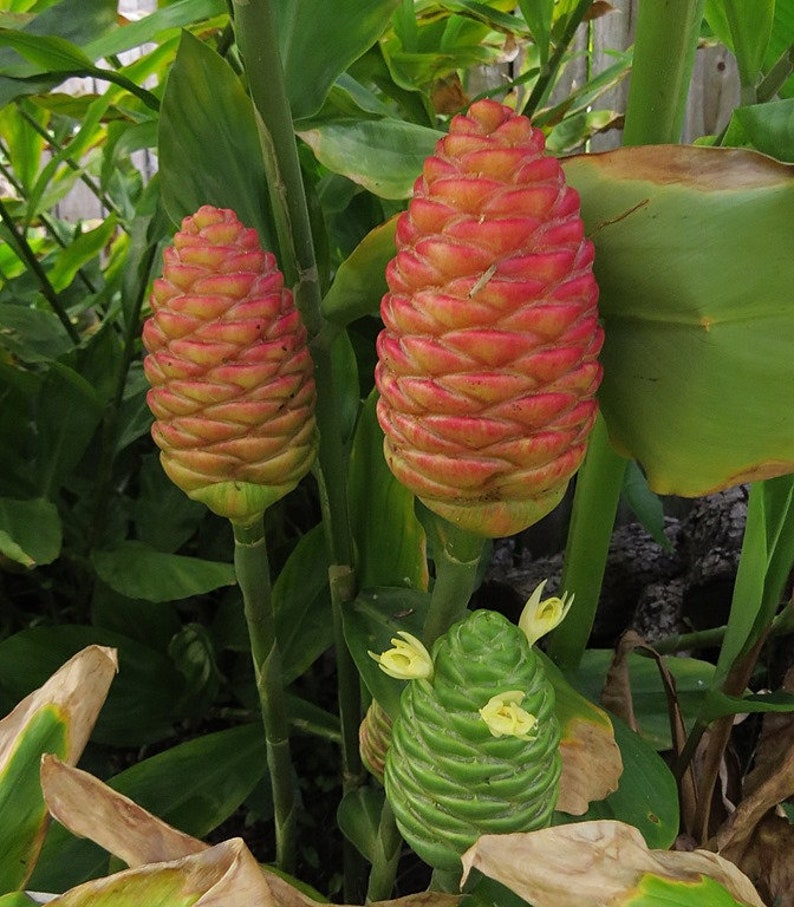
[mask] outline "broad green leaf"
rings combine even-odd
[[[357,574],[360,584],[365,588],[380,586],[406,587],[421,590],[427,589],[428,583],[425,533],[414,512],[414,495],[393,476],[386,463],[383,453],[383,433],[376,418],[377,393],[372,391],[359,417],[351,455],[349,480],[351,521],[357,552]]]
[[[665,534],[665,518],[663,505],[658,495],[654,494],[648,487],[647,480],[635,462],[631,461],[627,464],[623,486],[623,498],[637,517],[640,523],[647,533],[662,547],[668,551],[672,551],[672,546]]]
[[[116,669],[115,656],[111,651],[94,646],[84,650],[59,668],[42,686],[24,699],[0,723],[0,891],[22,888],[28,880],[40,850],[48,819],[39,778],[41,758],[44,753],[53,753],[72,765],[79,759],[106,695]]]
[[[180,717],[174,712],[184,690],[184,680],[167,656],[120,634],[100,628],[71,624],[61,626],[35,627],[17,633],[0,642],[0,689],[6,701],[17,702],[41,686],[67,660],[85,647],[95,645],[111,647],[118,651],[119,674],[112,686],[93,732],[94,741],[113,745],[133,747],[161,739],[172,733],[174,722]]]
[[[60,0],[34,17],[22,30],[26,36],[54,36],[80,48],[116,24],[117,10],[117,0],[93,0],[90,4],[83,0]],[[20,56],[10,47],[0,48],[0,102],[0,108],[19,95],[29,95],[47,91],[63,80],[63,76],[56,74],[49,77],[17,79],[4,74],[20,63]]]
[[[381,814],[385,799],[383,790],[372,787],[363,786],[347,792],[340,803],[337,812],[337,821],[340,829],[370,863],[374,862],[378,845],[378,833]]]
[[[587,813],[577,820],[615,819],[627,823],[640,831],[648,846],[665,849],[671,846],[677,837],[679,829],[679,809],[676,779],[666,764],[650,745],[618,719],[613,717],[612,723],[623,761],[623,770],[617,790],[602,801],[591,803]],[[555,821],[559,820],[561,814],[555,814]]]
[[[78,270],[100,254],[106,247],[111,240],[117,228],[117,221],[115,216],[111,214],[102,221],[100,225],[91,230],[76,237],[59,253],[52,268],[48,273],[48,277],[55,291],[60,292],[70,285]]]
[[[322,312],[330,321],[341,326],[346,326],[356,319],[378,311],[381,299],[388,289],[385,278],[386,265],[396,254],[395,240],[396,216],[372,230],[359,244],[338,269],[333,282],[322,302]]]
[[[256,228],[264,247],[274,249],[270,224],[266,180],[252,104],[233,70],[216,52],[188,33],[183,33],[178,52],[167,82],[159,120],[159,162],[163,201],[171,219],[177,224],[204,204],[233,209],[244,224]]]
[[[92,562],[100,578],[115,590],[126,596],[156,602],[173,601],[207,593],[223,586],[234,585],[236,581],[233,564],[159,552],[140,541],[130,540],[110,551],[94,550],[92,554]]]
[[[177,0],[166,6],[156,9],[139,19],[126,22],[123,27],[110,30],[85,47],[86,53],[94,60],[123,52],[157,40],[161,40],[164,32],[193,25],[227,12],[228,8],[224,0]]]
[[[36,408],[37,443],[38,447],[36,462],[40,493],[44,497],[51,497],[60,487],[84,455],[100,422],[102,414],[102,402],[89,382],[75,370],[60,362],[53,362],[39,392]]]
[[[19,74],[26,77],[40,71],[47,73],[52,72],[66,72],[85,69],[93,69],[93,62],[80,48],[63,38],[38,34],[34,35],[8,28],[0,27],[0,46],[6,46],[14,49],[35,67],[32,73],[28,66],[21,70]],[[15,76],[16,67],[11,66],[4,71]]]
[[[139,488],[135,503],[134,516],[137,538],[160,551],[172,553],[182,546],[195,532],[206,513],[204,505],[191,499],[169,479],[162,468],[157,454],[148,454],[142,458],[138,478]]]
[[[675,881],[647,873],[638,882],[636,892],[618,903],[623,907],[701,907],[706,904],[710,907],[745,907],[746,903],[733,897],[724,886],[705,876],[701,876],[700,880]]]
[[[657,666],[653,660],[632,652],[628,657],[633,708],[640,734],[645,741],[658,751],[670,750],[672,746],[667,699]],[[664,658],[665,665],[675,680],[678,702],[685,722],[690,725],[697,716],[714,676],[714,665],[695,658],[669,656]],[[572,681],[588,697],[598,700],[610,664],[614,654],[612,650],[598,649],[589,649],[584,654],[578,671]]]
[[[343,4],[330,4],[323,0],[303,0],[299,4],[289,0],[281,0],[276,5],[280,46],[286,84],[293,115],[296,119],[314,114],[321,106],[333,83],[350,65],[376,42],[389,24],[391,14],[399,4],[400,0],[348,0]]]
[[[273,586],[272,601],[275,614],[276,633],[279,644],[285,683],[289,683],[301,676],[308,668],[333,642],[330,593],[328,583],[328,568],[323,527],[319,524],[301,538],[294,548]]]
[[[0,129],[7,151],[7,155],[13,169],[14,178],[20,182],[24,195],[28,192],[33,184],[40,165],[45,146],[45,138],[35,127],[46,127],[48,117],[47,112],[31,104],[26,104],[23,108],[25,116],[20,116],[21,109],[11,104],[0,110]],[[3,273],[8,277],[8,272],[3,268]]]
[[[541,67],[547,63],[550,53],[550,38],[554,12],[554,0],[518,0],[518,5],[532,35],[532,39],[538,54]]]
[[[413,185],[420,173],[425,158],[433,152],[436,143],[443,135],[436,130],[394,119],[368,120],[345,119],[327,123],[319,123],[309,128],[301,127],[299,134],[312,149],[320,162],[332,171],[343,175],[380,197],[390,199],[407,198],[411,193]]]
[[[42,754],[53,753],[63,756],[66,751],[66,724],[55,707],[44,707],[32,716],[17,742],[13,754],[5,763],[0,774],[0,813],[3,817],[0,828],[0,890],[7,891],[23,886],[32,871],[43,837],[47,811],[43,800],[39,779],[39,765]]]
[[[750,4],[737,0],[706,0],[704,13],[707,20],[722,42],[732,50],[736,57],[743,85],[751,88],[755,87],[760,73],[772,32],[775,7],[775,0],[757,0]]]
[[[60,552],[62,535],[61,521],[57,509],[53,503],[44,499],[18,500],[7,498],[0,498],[0,553],[27,567],[50,563],[57,558]]]
[[[783,599],[785,586],[794,565],[794,475],[787,475],[752,484],[750,491],[747,516],[740,560],[733,592],[728,625],[719,656],[714,681],[715,690],[728,673],[737,657],[746,652],[765,634]]]
[[[264,735],[259,721],[205,735],[178,745],[140,762],[110,779],[107,786],[128,797],[179,830],[197,838],[203,838],[230,816],[249,796],[266,771]],[[104,874],[108,864],[108,853],[88,839],[75,837],[60,825],[54,825],[49,831],[31,883],[41,890],[63,890]],[[184,784],[184,778],[190,778],[190,784]]]
[[[45,362],[62,355],[73,347],[73,343],[60,321],[52,312],[21,305],[3,304],[0,308],[0,347],[27,363]]]
[[[757,150],[787,163],[794,163],[794,99],[791,98],[762,104],[740,107],[735,110],[723,144],[730,145],[734,144],[735,126],[739,127],[742,144],[748,143]]]
[[[601,292],[600,309],[605,323],[604,376],[600,397],[611,440],[618,451],[639,461],[656,493],[697,496],[747,481],[794,471],[794,410],[790,405],[789,349],[794,341],[794,323],[789,306],[794,278],[794,258],[788,253],[794,243],[794,170],[752,152],[675,146],[646,146],[569,159],[565,167],[568,180],[580,191],[586,228],[596,246],[595,269]]]
[[[352,604],[343,609],[344,630],[346,641],[364,682],[372,696],[393,718],[399,713],[399,701],[405,682],[387,676],[369,655],[369,651],[379,654],[391,647],[391,640],[401,630],[420,636],[430,594],[418,591],[379,588],[361,592]]]
[[[7,894],[0,896],[0,907],[34,907],[41,901],[35,901],[24,892],[12,892]]]

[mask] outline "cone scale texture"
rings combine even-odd
[[[164,255],[163,276],[154,282],[151,300],[152,315],[143,326],[143,343],[148,352],[143,365],[151,387],[146,399],[156,419],[151,430],[167,474],[182,490],[217,513],[243,524],[254,522],[268,506],[293,489],[313,464],[316,449],[315,396],[312,361],[306,343],[306,331],[272,254],[261,249],[256,231],[242,226],[233,211],[206,206],[187,218]]]
[[[598,407],[594,398],[602,374],[597,359],[603,339],[597,312],[598,290],[592,272],[593,246],[584,236],[577,192],[566,185],[559,161],[544,153],[544,137],[526,118],[491,100],[475,102],[466,116],[457,116],[426,162],[406,212],[399,217],[396,236],[397,254],[386,269],[389,289],[380,306],[385,327],[379,337],[376,382],[381,395],[377,413],[385,435],[385,455],[393,473],[433,511],[466,530],[489,537],[509,536],[529,526],[555,507],[582,458]]]
[[[479,610],[452,627],[433,647],[435,673],[431,680],[412,680],[404,689],[386,757],[385,788],[401,834],[419,856],[436,869],[460,870],[460,856],[480,835],[530,831],[548,825],[557,799],[561,768],[559,724],[554,712],[555,693],[545,676],[540,660],[521,631],[497,612]],[[493,736],[480,712],[494,695],[508,690],[523,694],[522,707],[538,721],[529,740],[509,735]]]

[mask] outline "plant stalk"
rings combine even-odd
[[[702,20],[705,0],[640,0],[633,60],[623,137],[623,145],[680,143],[687,98]]]
[[[261,712],[265,730],[266,751],[274,805],[276,845],[276,863],[283,871],[292,872],[296,862],[297,800],[293,767],[290,753],[289,734],[280,653],[276,638],[270,579],[263,516],[253,526],[233,523],[235,545],[234,560],[236,574],[242,594]]]
[[[280,250],[280,264],[311,339],[319,336],[324,323],[320,310],[320,285],[307,204],[278,42],[277,13],[274,0],[233,0],[237,41],[244,64],[257,119],[261,147]],[[342,609],[356,594],[352,536],[347,505],[347,449],[339,429],[338,413],[343,409],[331,348],[324,344],[312,345],[317,389],[317,417],[321,438],[318,475],[322,511],[330,563],[330,583],[342,729],[342,774],[345,793],[362,784],[364,775],[358,751],[357,729],[361,719],[360,683],[357,669],[344,640]],[[364,864],[354,847],[346,839],[344,846],[346,900],[356,900],[364,890]]]
[[[388,799],[384,799],[375,845],[375,850],[366,897],[366,904],[390,899],[393,889],[402,846],[402,838],[397,827],[394,815]]]

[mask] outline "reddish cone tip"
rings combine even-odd
[[[306,344],[306,331],[272,254],[261,249],[256,231],[242,226],[233,211],[204,206],[185,220],[164,254],[163,276],[154,282],[150,303],[153,315],[144,323],[143,342],[149,354],[143,364],[151,388],[146,399],[156,419],[151,430],[167,475],[190,496],[236,522],[249,524],[298,483],[312,465],[316,447],[314,367]]]
[[[566,185],[558,159],[545,154],[543,134],[525,118],[493,100],[475,102],[466,116],[457,116],[426,162],[406,212],[397,220],[397,254],[386,269],[389,290],[382,300],[381,313],[385,327],[378,339],[377,386],[381,395],[377,413],[385,435],[385,455],[394,474],[438,514],[478,535],[497,537],[514,534],[541,518],[560,501],[569,479],[581,463],[598,408],[594,397],[602,374],[597,358],[603,341],[597,311],[598,288],[592,273],[593,246],[584,236],[577,192]]]

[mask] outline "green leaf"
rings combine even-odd
[[[376,418],[377,393],[372,391],[359,417],[350,460],[350,476],[349,481],[351,521],[358,557],[357,566],[359,582],[365,588],[380,586],[402,586],[422,590],[426,589],[429,581],[425,545],[425,533],[414,513],[414,495],[393,476],[386,463],[383,453],[383,433]]]
[[[171,825],[194,837],[203,838],[224,821],[245,801],[265,774],[266,766],[264,735],[259,721],[205,735],[178,745],[142,761],[110,779],[109,786],[133,800]],[[55,825],[50,830],[31,883],[40,889],[53,891],[64,890],[107,872],[108,854],[89,840],[75,838],[63,826]]]
[[[554,0],[518,0],[518,5],[532,35],[532,41],[537,49],[540,66],[544,66],[548,61],[550,53],[550,38],[554,12]]]
[[[383,790],[365,786],[352,790],[345,794],[337,809],[337,821],[340,829],[370,863],[374,861],[378,842],[378,833],[381,814],[385,798]]]
[[[353,321],[366,315],[376,313],[379,309],[381,299],[388,289],[385,277],[386,264],[396,255],[395,239],[396,217],[389,220],[370,231],[337,270],[333,283],[322,301],[322,312],[332,323],[345,327]]]
[[[430,597],[429,593],[405,589],[378,588],[361,592],[352,604],[343,609],[344,632],[349,649],[364,682],[372,696],[393,718],[399,713],[399,701],[405,682],[396,680],[386,675],[369,655],[369,651],[379,654],[391,647],[391,640],[400,631],[406,631],[420,637]]]
[[[43,498],[23,501],[7,498],[0,498],[0,553],[27,567],[50,563],[58,557],[61,549],[62,533],[61,521],[56,506]]]
[[[734,144],[731,140],[735,124],[739,125],[743,138],[757,150],[788,163],[794,163],[794,99],[786,99],[762,104],[745,106],[735,110],[724,141],[726,145]]]
[[[106,247],[111,240],[117,228],[117,218],[111,214],[104,219],[99,226],[76,237],[59,253],[52,268],[48,273],[48,277],[55,291],[60,292],[69,286],[80,268],[98,256]]]
[[[0,813],[3,817],[0,827],[0,891],[18,889],[28,877],[38,852],[47,812],[42,795],[39,779],[39,766],[42,753],[55,753],[64,758],[67,750],[65,717],[52,705],[41,709],[34,714],[15,742],[13,752],[0,774]]]
[[[739,0],[707,0],[704,12],[707,20],[722,42],[732,49],[736,57],[743,86],[755,87],[760,73],[772,32],[775,8],[775,0],[756,0],[751,5]]]
[[[177,716],[175,710],[184,689],[184,680],[167,656],[123,635],[99,628],[75,625],[30,628],[0,641],[0,688],[7,700],[17,702],[39,687],[64,663],[76,653],[87,646],[97,644],[118,649],[119,671],[97,722],[92,739],[115,746],[135,746],[161,739],[171,733]]]
[[[99,577],[113,589],[126,596],[156,602],[174,601],[210,592],[220,587],[236,584],[233,564],[159,552],[142,542],[130,539],[112,551],[93,550],[91,559]]]
[[[629,897],[615,902],[615,907],[671,907],[731,907],[746,907],[746,902],[737,900],[719,883],[705,876],[700,876],[699,880],[678,881],[651,874],[645,874],[639,879],[635,891]]]
[[[36,409],[37,443],[37,469],[40,493],[44,497],[51,497],[60,487],[84,455],[100,422],[102,414],[102,403],[92,385],[79,373],[61,362],[53,362],[39,392]]]
[[[53,36],[35,35],[0,26],[0,46],[11,47],[33,64],[36,70],[46,72],[66,72],[88,68],[93,70],[93,62],[80,48],[63,38]],[[28,76],[33,74],[27,66],[18,74]],[[9,67],[6,72],[16,76],[15,67]]]
[[[790,405],[789,350],[794,342],[794,321],[790,316],[790,289],[794,282],[794,218],[794,170],[752,152],[676,146],[646,146],[569,159],[565,167],[568,180],[580,191],[585,225],[596,246],[595,269],[601,292],[600,309],[605,324],[604,379],[599,395],[612,443],[623,454],[639,461],[656,493],[697,496],[746,481],[794,471],[794,409]]]
[[[192,537],[206,513],[204,505],[191,499],[169,479],[163,470],[157,454],[150,454],[143,457],[138,475],[139,488],[135,503],[134,515],[137,538],[160,551],[173,553]]]
[[[70,350],[74,344],[59,320],[52,312],[21,305],[3,304],[0,308],[0,347],[27,363],[45,362],[58,357]]]
[[[209,47],[188,33],[184,33],[166,85],[159,121],[159,160],[163,202],[172,220],[177,224],[204,204],[233,209],[244,224],[257,229],[264,247],[274,249],[265,174],[252,105],[238,78],[227,62]]]
[[[190,26],[223,14],[229,10],[224,0],[177,0],[166,6],[156,9],[139,19],[126,22],[123,28],[117,28],[107,32],[86,46],[86,53],[94,60],[137,48],[142,45],[162,39],[164,33],[174,29]]]
[[[324,0],[303,0],[299,4],[289,0],[281,0],[276,5],[281,54],[290,104],[295,118],[307,117],[319,110],[334,81],[359,57],[374,44],[388,26],[392,12],[398,7],[400,0],[348,0],[343,4],[329,4]]]
[[[311,147],[319,161],[330,170],[343,175],[380,197],[390,199],[402,199],[410,196],[414,182],[421,172],[424,159],[433,152],[436,142],[444,135],[430,128],[394,119],[368,120],[344,119],[300,128],[299,135]]]
[[[679,825],[678,792],[675,778],[661,757],[637,734],[614,716],[612,720],[616,739],[620,748],[624,767],[617,790],[604,800],[592,803],[584,816],[576,817],[576,821],[599,819],[616,819],[636,827],[642,834],[650,848],[668,849],[677,837]],[[555,812],[555,824],[566,824],[570,817]]]
[[[34,900],[23,892],[13,892],[0,896],[0,907],[34,907],[41,902]]]
[[[326,551],[322,524],[318,525],[301,538],[291,553],[272,588],[272,601],[275,614],[276,635],[279,642],[285,684],[300,677],[307,669],[333,642],[333,631]]]
[[[672,544],[665,534],[665,519],[663,506],[660,498],[649,489],[646,478],[635,462],[631,461],[627,465],[624,477],[623,496],[645,530],[661,547],[668,551],[672,551]]]
[[[45,40],[54,36],[80,48],[117,24],[117,0],[93,0],[88,4],[83,0],[59,0],[35,16],[22,30],[26,36],[45,36]],[[12,67],[19,65],[20,57],[11,47],[0,48],[0,106],[0,108],[18,96],[45,92],[62,81],[63,77],[56,74],[50,77],[18,79],[6,75]],[[27,63],[28,72],[36,69]]]

